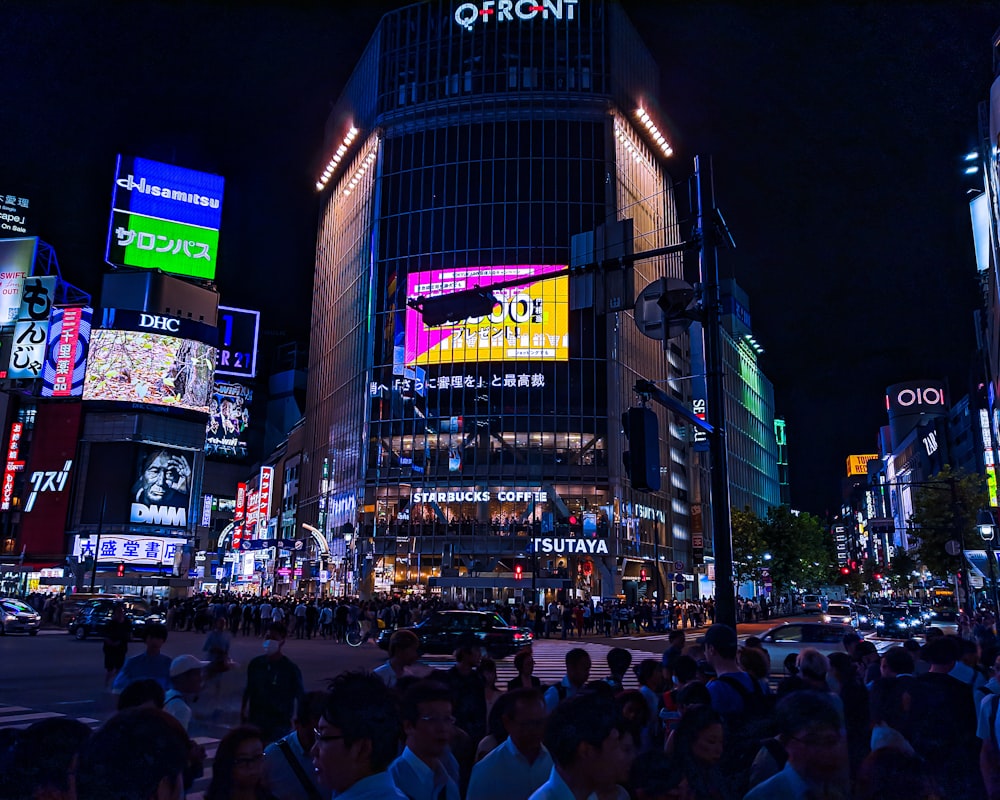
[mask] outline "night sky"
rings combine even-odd
[[[766,350],[762,367],[775,385],[777,411],[788,419],[793,506],[815,513],[836,512],[846,455],[874,451],[878,425],[885,424],[884,387],[907,379],[948,378],[954,400],[966,394],[975,362],[972,311],[979,302],[966,192],[982,180],[964,176],[962,156],[978,143],[977,105],[987,97],[992,75],[991,33],[1000,26],[997,3],[792,3],[622,2],[662,68],[660,104],[675,153],[668,169],[678,181],[690,176],[694,153],[713,155],[717,198],[738,246],[721,257],[723,277],[734,276],[749,294],[755,334]],[[225,304],[263,309],[264,328],[307,337],[318,201],[313,184],[324,160],[321,148],[324,119],[382,14],[406,2],[293,2],[249,3],[8,0],[0,3],[0,144],[0,192],[30,197],[38,233],[56,249],[65,279],[95,294],[99,291],[116,153],[134,154],[220,174],[227,180],[217,282]]]

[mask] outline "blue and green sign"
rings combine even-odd
[[[208,280],[215,277],[224,179],[219,176],[140,158],[119,156],[117,168],[106,259],[112,265],[155,269],[174,274]]]

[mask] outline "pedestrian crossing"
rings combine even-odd
[[[566,673],[565,662],[565,655],[571,649],[579,647],[587,651],[591,657],[592,665],[590,676],[593,681],[608,677],[607,654],[614,646],[581,640],[535,639],[532,648],[532,653],[535,664],[533,675],[539,678],[543,686],[560,682]],[[517,676],[513,656],[497,661],[497,688],[504,690],[508,681]],[[419,662],[435,669],[444,670],[449,669],[455,662],[449,657],[426,657]],[[629,650],[632,656],[634,666],[644,659],[657,658],[655,654],[645,650]],[[634,689],[639,688],[631,669],[625,677],[624,687]]]
[[[22,730],[34,723],[46,719],[67,717],[68,715],[59,712],[41,711],[21,706],[0,704],[0,729],[9,729]],[[88,717],[77,717],[78,720],[95,729],[101,725],[100,720]]]

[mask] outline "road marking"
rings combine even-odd
[[[25,707],[17,706],[0,706],[0,714],[14,713],[19,712],[32,710]]]
[[[66,716],[57,712],[35,712],[37,713],[26,714],[6,715],[0,718],[0,728],[7,727],[27,727],[27,725],[19,726],[11,725],[10,723],[30,723],[38,720]]]

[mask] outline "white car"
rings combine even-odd
[[[813,648],[825,654],[844,651],[842,640],[845,634],[854,632],[854,628],[849,624],[831,624],[815,622],[789,622],[772,628],[759,636],[763,646],[771,656],[772,670],[779,671],[786,656],[791,653],[797,653],[806,648]]]
[[[822,602],[820,596],[815,594],[807,594],[803,596],[802,601],[803,609],[805,613],[820,613],[822,610]]]
[[[38,634],[41,623],[41,617],[35,610],[20,600],[12,598],[0,598],[0,635],[8,633],[23,632],[33,636]]]
[[[849,605],[842,603],[829,603],[826,611],[821,614],[821,620],[825,623],[832,623],[850,625],[852,624],[852,609]]]

